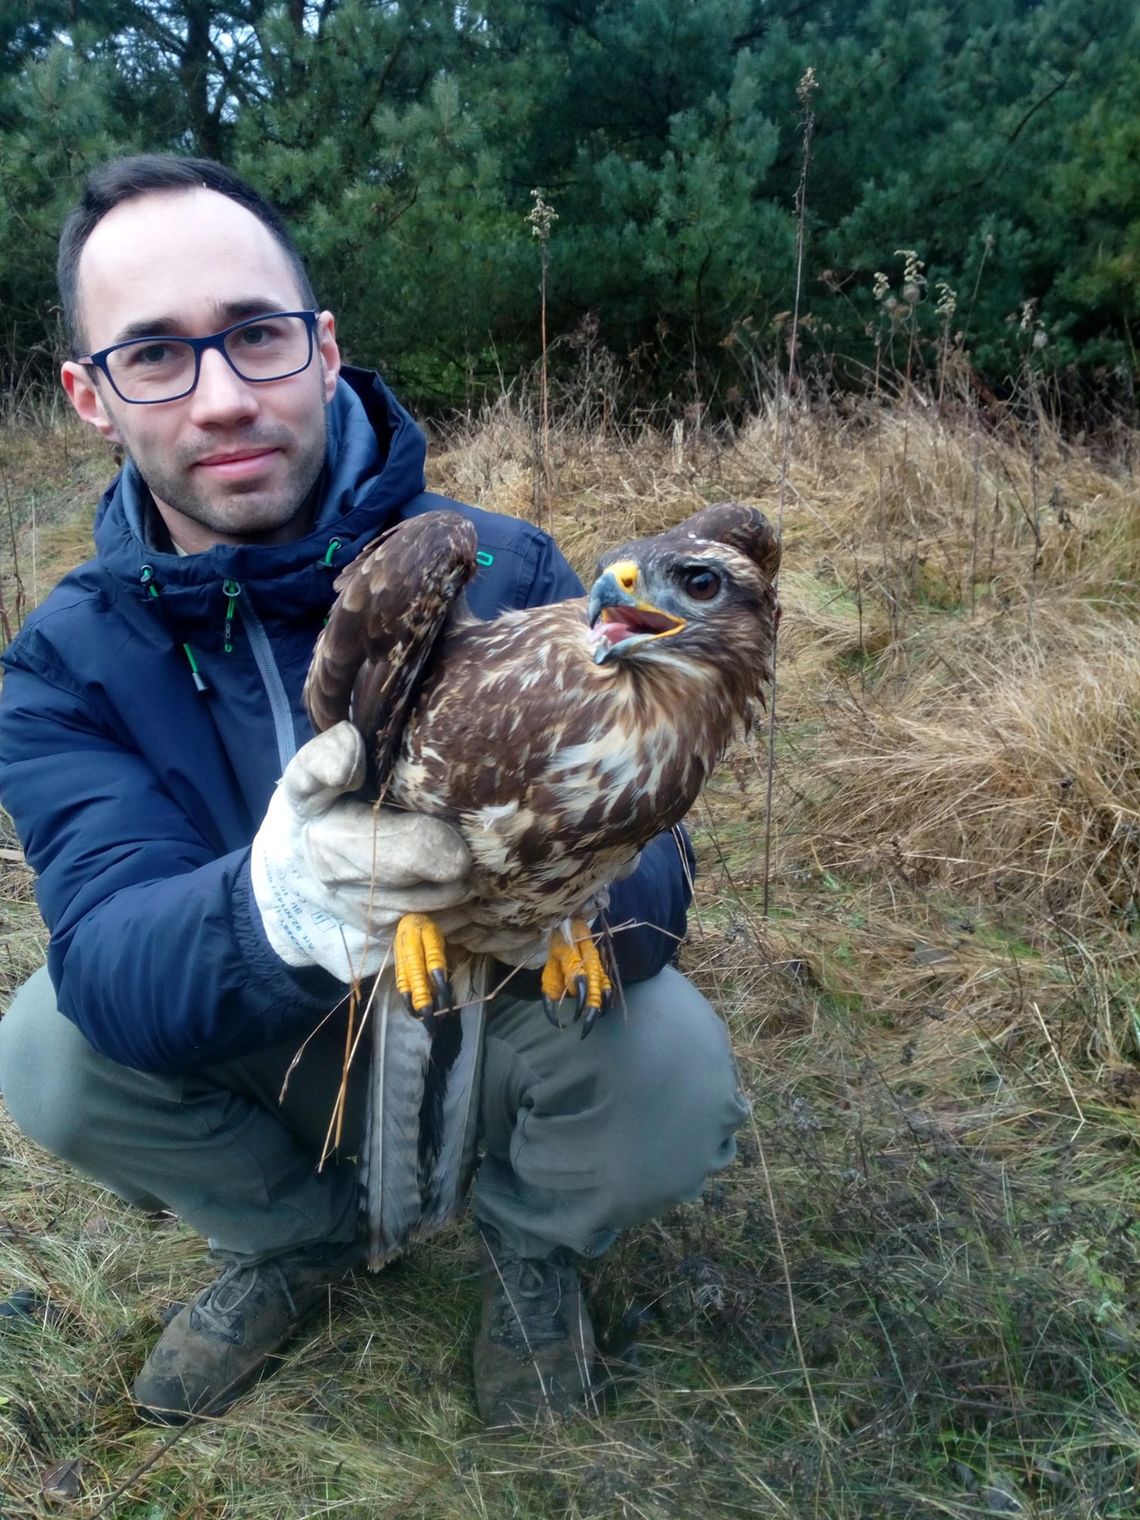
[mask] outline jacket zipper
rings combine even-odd
[[[282,773],[296,752],[297,746],[289,700],[274,658],[269,638],[248,597],[238,599],[235,594],[237,616],[245,629],[258,671],[268,698],[274,725],[279,763]]]

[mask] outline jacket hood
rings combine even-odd
[[[260,590],[272,589],[271,603],[279,616],[293,617],[328,607],[333,577],[376,535],[397,518],[403,506],[423,491],[426,439],[417,424],[375,374],[345,366],[327,414],[326,461],[316,494],[322,504],[319,518],[304,537],[282,545],[220,545],[188,556],[158,549],[147,543],[146,528],[149,494],[133,461],[129,460],[100,502],[95,521],[96,560],[101,570],[116,582],[115,593],[145,596],[159,589],[165,614],[185,626],[216,615],[220,584],[234,581],[256,601]]]

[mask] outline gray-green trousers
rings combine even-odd
[[[220,1065],[175,1075],[140,1073],[101,1056],[59,1011],[45,969],[26,982],[0,1023],[0,1089],[15,1122],[28,1137],[134,1205],[169,1208],[208,1239],[215,1251],[250,1261],[320,1243],[350,1241],[357,1230],[355,1154],[364,1112],[365,1060],[354,1065],[341,1159],[316,1169],[341,1071],[345,1030],[335,1019],[310,1041],[279,1103],[282,1080],[297,1051],[294,1040]],[[483,1156],[472,1194],[476,1222],[495,1231],[507,1252],[541,1258],[560,1248],[595,1257],[622,1231],[698,1194],[707,1175],[726,1166],[735,1154],[734,1132],[749,1111],[740,1092],[725,1027],[704,998],[679,974],[668,968],[652,980],[626,988],[626,1009],[612,1011],[583,1042],[576,1028],[554,1029],[537,1003],[503,995],[490,1004],[480,1118]]]

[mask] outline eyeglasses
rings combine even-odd
[[[202,353],[216,348],[239,378],[255,384],[288,378],[305,370],[311,362],[318,311],[272,312],[239,322],[214,334],[197,338],[154,335],[115,344],[76,361],[99,370],[106,376],[119,399],[132,404],[156,404],[177,400],[189,395],[198,384]]]

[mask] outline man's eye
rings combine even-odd
[[[710,601],[717,595],[721,587],[721,576],[715,572],[707,569],[690,569],[682,572],[681,581],[684,591],[692,598],[699,601]]]
[[[242,346],[251,347],[259,347],[273,342],[281,336],[279,327],[275,324],[262,322],[240,329],[238,337]]]
[[[131,367],[140,368],[156,367],[169,362],[173,356],[171,345],[161,343],[148,343],[128,350],[128,362]]]

